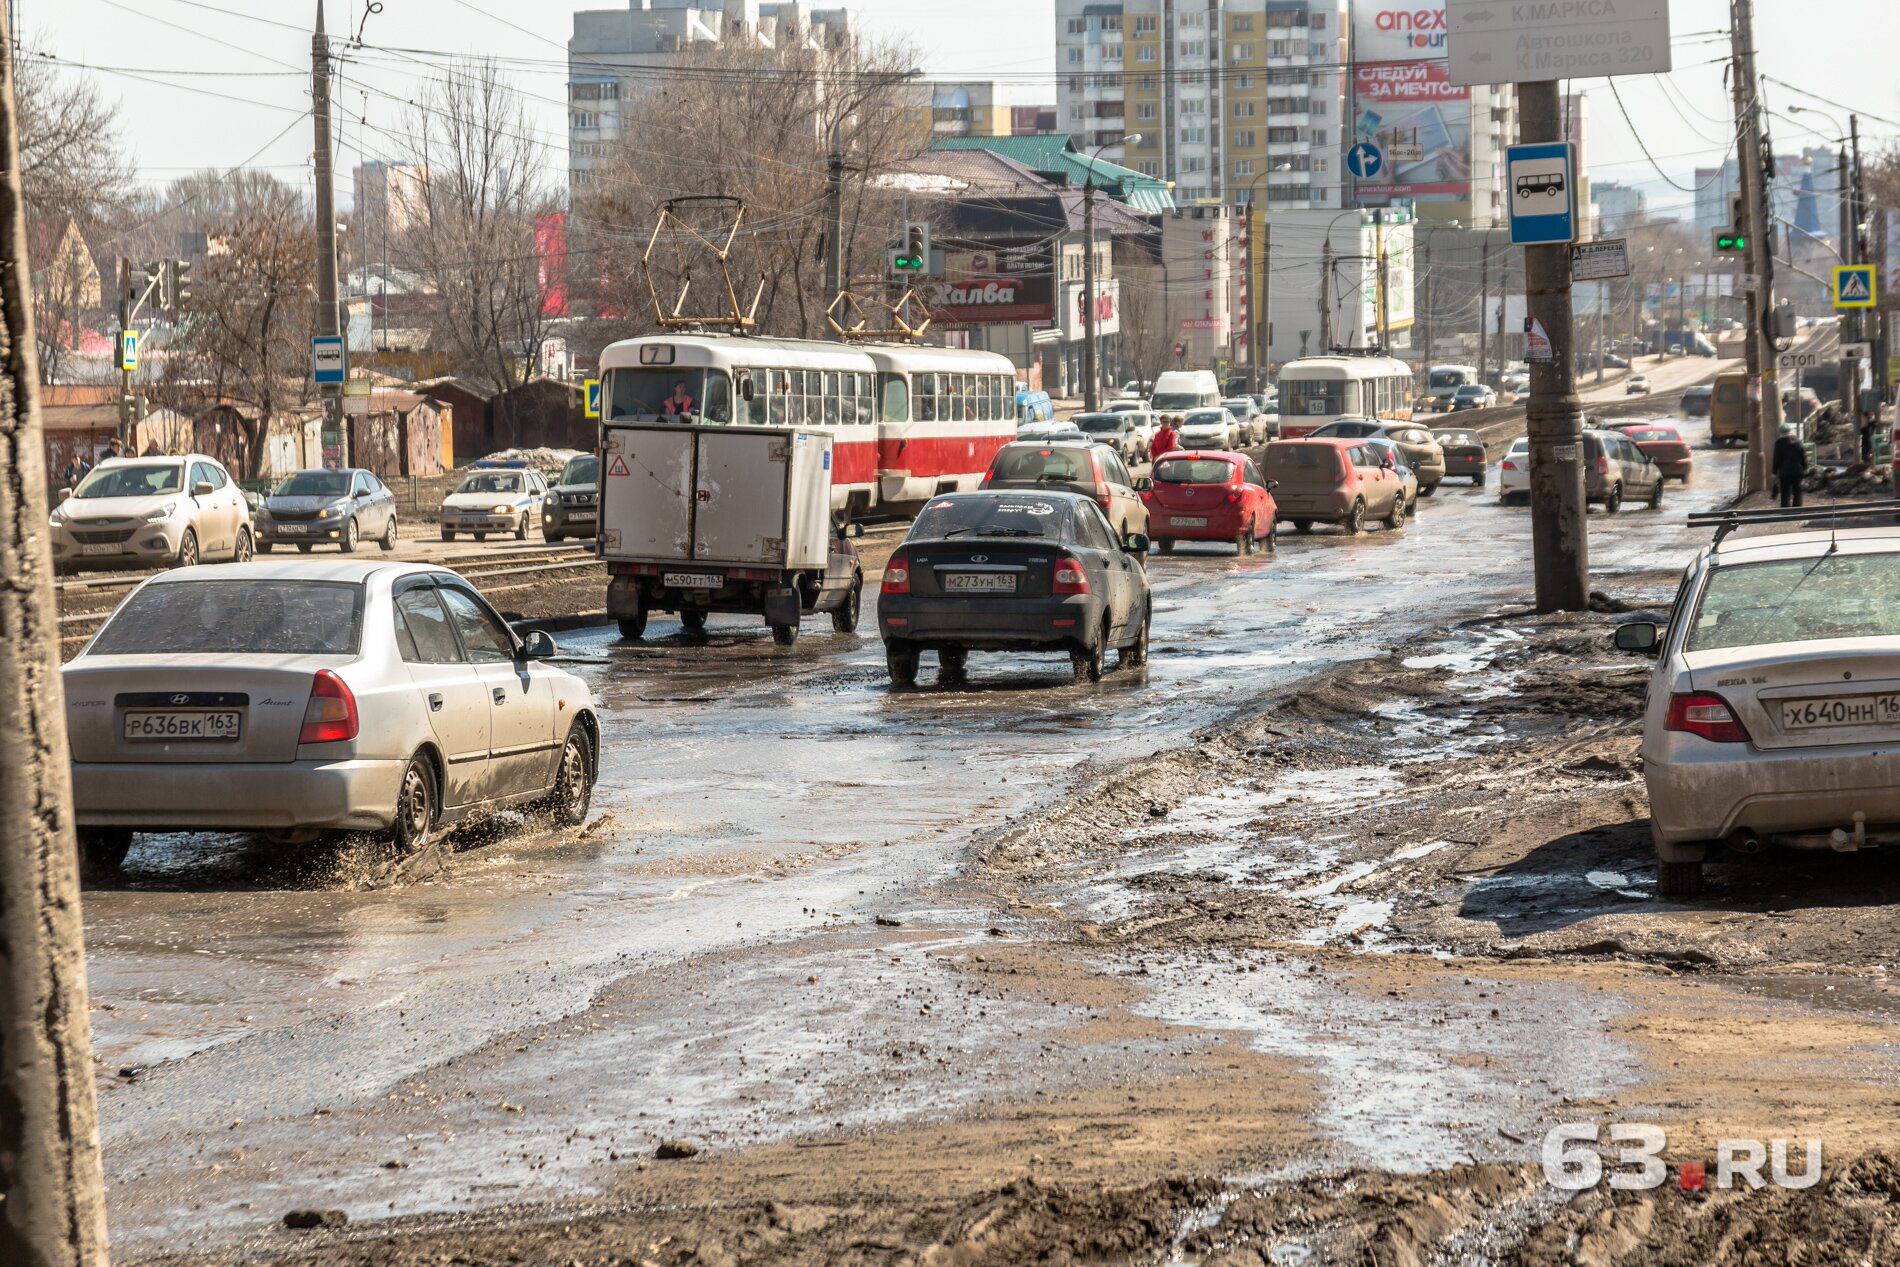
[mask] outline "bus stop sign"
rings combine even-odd
[[[1507,148],[1507,196],[1509,200],[1511,242],[1515,245],[1569,245],[1577,240],[1575,157],[1571,143],[1516,144]]]

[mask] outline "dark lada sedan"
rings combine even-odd
[[[1117,667],[1137,667],[1146,661],[1152,605],[1145,567],[1148,539],[1139,533],[1118,541],[1096,501],[1070,492],[999,491],[947,495],[931,500],[885,569],[878,611],[893,686],[914,686],[922,651],[936,651],[942,675],[954,679],[963,673],[970,650],[1067,651],[1076,682],[1100,680],[1109,648],[1117,649]]]

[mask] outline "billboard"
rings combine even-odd
[[[1470,197],[1471,167],[1470,89],[1451,83],[1446,61],[1445,0],[1379,0],[1356,7],[1353,31],[1355,140],[1377,145],[1386,158],[1383,169],[1372,179],[1355,181],[1354,188],[1359,197],[1433,202],[1464,201]]]
[[[945,250],[945,278],[919,287],[922,298],[934,321],[947,325],[1006,323],[1052,324],[1056,319],[1052,256],[1046,243],[1027,246]]]
[[[568,315],[567,269],[568,263],[566,217],[564,213],[551,213],[536,218],[534,225],[538,285],[542,316],[563,317]]]

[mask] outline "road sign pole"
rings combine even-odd
[[[1525,247],[1527,314],[1549,337],[1550,359],[1530,364],[1530,398],[1527,415],[1531,463],[1531,509],[1536,606],[1540,612],[1586,610],[1588,598],[1588,548],[1582,438],[1582,408],[1576,391],[1571,284],[1571,244],[1565,243]],[[1523,143],[1562,142],[1563,133],[1559,84],[1554,80],[1519,85],[1519,110]],[[1563,196],[1575,203],[1574,183],[1567,178]]]

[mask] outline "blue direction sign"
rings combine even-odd
[[[1507,148],[1507,187],[1509,200],[1511,241],[1515,245],[1569,245],[1577,240],[1575,155],[1570,143],[1516,144]]]
[[[590,420],[598,420],[601,416],[601,381],[597,379],[586,379],[584,383],[584,416]]]
[[[1834,295],[1833,306],[1838,309],[1869,308],[1876,306],[1877,300],[1875,267],[1870,265],[1850,265],[1836,267],[1834,271]]]
[[[1368,142],[1362,142],[1353,146],[1346,155],[1346,163],[1350,173],[1357,179],[1366,180],[1376,178],[1385,168],[1385,159],[1380,147]]]

